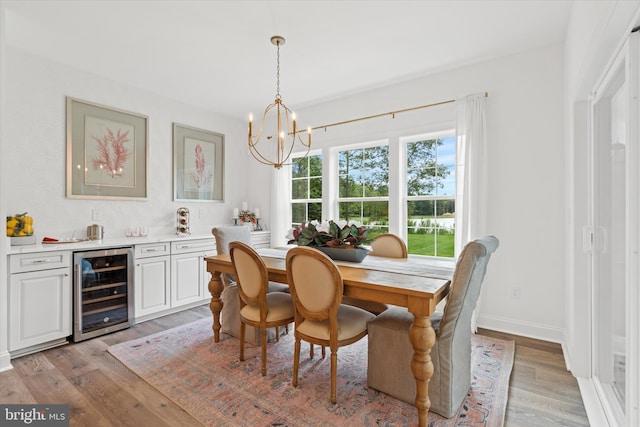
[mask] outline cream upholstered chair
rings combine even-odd
[[[222,274],[222,280],[224,287],[221,297],[224,305],[221,315],[221,331],[238,338],[240,334],[240,310],[238,293],[235,276],[230,274]],[[248,227],[244,226],[230,226],[219,226],[212,229],[212,233],[216,241],[217,254],[229,254],[229,242],[238,241],[251,245],[251,233]],[[247,326],[245,333],[245,342],[251,343],[257,345],[261,345],[261,335],[259,330],[251,326]],[[288,292],[288,286],[284,284],[269,282],[268,292]],[[267,335],[269,340],[274,339],[275,335],[274,331],[270,329]]]
[[[407,246],[399,236],[389,233],[385,233],[375,237],[374,241],[370,245],[372,249],[369,255],[391,258],[408,258],[408,253]],[[371,312],[377,315],[385,311],[389,306],[383,303],[373,302],[345,296],[341,303],[358,307]]]
[[[457,261],[447,302],[442,313],[435,313],[431,319],[436,335],[436,341],[431,352],[431,356],[434,369],[429,385],[430,410],[448,418],[452,417],[459,408],[470,388],[471,382],[471,317],[477,301],[490,257],[499,245],[498,239],[493,236],[487,236],[468,243],[464,248]],[[413,351],[408,332],[414,316],[404,308],[392,307],[368,323],[368,386],[410,403],[414,403],[416,394],[415,380],[410,368]]]
[[[282,292],[275,292],[267,293],[268,283],[268,272],[263,260],[250,246],[238,241],[229,243],[229,249],[236,276],[236,281],[239,298],[241,323],[240,328],[240,360],[244,361],[244,338],[246,325],[261,329],[262,375],[266,376],[267,342],[267,328],[275,328],[277,340],[279,336],[278,327],[292,323],[294,319],[292,298],[290,294]]]
[[[295,327],[294,334],[295,338],[293,376],[292,385],[297,388],[301,340],[323,346],[323,356],[325,345],[331,349],[331,402],[336,403],[337,352],[339,347],[349,345],[363,338],[367,333],[367,321],[374,318],[373,314],[359,308],[341,304],[343,292],[343,280],[339,269],[329,257],[314,248],[306,247],[296,247],[288,251],[286,261],[288,281],[294,304]]]
[[[408,250],[404,241],[397,235],[390,233],[385,233],[375,237],[374,241],[370,245],[372,249],[370,255],[393,258],[408,258]]]

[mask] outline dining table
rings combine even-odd
[[[338,265],[343,279],[345,296],[407,308],[413,315],[413,322],[409,331],[409,336],[414,352],[411,364],[411,369],[416,381],[416,394],[415,405],[418,410],[418,426],[427,426],[430,403],[428,395],[428,385],[434,370],[430,353],[436,338],[430,319],[437,306],[448,294],[454,267],[453,262],[436,260],[425,257],[413,256],[406,258],[388,258],[369,255],[360,263],[333,261]],[[219,342],[221,325],[220,318],[223,305],[221,298],[223,287],[222,274],[234,274],[234,268],[229,254],[218,255],[205,257],[206,267],[211,276],[208,287],[211,296],[210,307],[213,317],[213,334],[214,342]],[[286,257],[287,248],[265,248],[257,250],[266,265],[270,281],[287,284]]]

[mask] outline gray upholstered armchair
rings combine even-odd
[[[224,305],[221,314],[221,331],[228,334],[239,338],[241,322],[239,310],[240,310],[239,296],[235,277],[230,274],[222,274],[222,280],[224,287],[221,297]],[[212,233],[215,237],[217,254],[225,254],[229,253],[229,243],[233,241],[239,241],[249,245],[252,245],[250,230],[245,226],[220,226],[212,229]],[[260,330],[248,325],[245,332],[245,342],[251,343],[257,345],[261,345],[261,335]],[[288,286],[284,284],[269,282],[268,292],[288,292]],[[268,330],[268,340],[275,338],[275,330]]]
[[[434,370],[429,386],[430,410],[448,418],[452,417],[459,408],[471,386],[471,317],[481,290],[481,286],[491,254],[498,248],[499,240],[493,236],[487,236],[468,243],[461,253],[457,262],[448,299],[443,312],[434,314],[431,319],[436,335],[436,341],[431,353]],[[414,352],[407,333],[414,317],[405,308],[391,307],[368,323],[368,386],[379,390],[406,402],[414,403],[416,394],[416,384],[409,365]]]

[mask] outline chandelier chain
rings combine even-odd
[[[276,72],[277,83],[276,98],[277,100],[281,99],[280,90],[280,42],[276,42],[277,48],[277,74]]]

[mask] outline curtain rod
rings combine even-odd
[[[396,114],[407,112],[415,110],[447,104],[455,102],[457,100],[453,99],[430,104],[429,104],[398,110],[367,116],[343,121],[320,126],[318,126],[307,129],[308,130],[327,129],[325,128],[341,125],[362,121],[366,120],[390,115],[394,118]],[[488,97],[488,92],[485,92],[483,96]],[[305,131],[301,129],[299,132]]]

